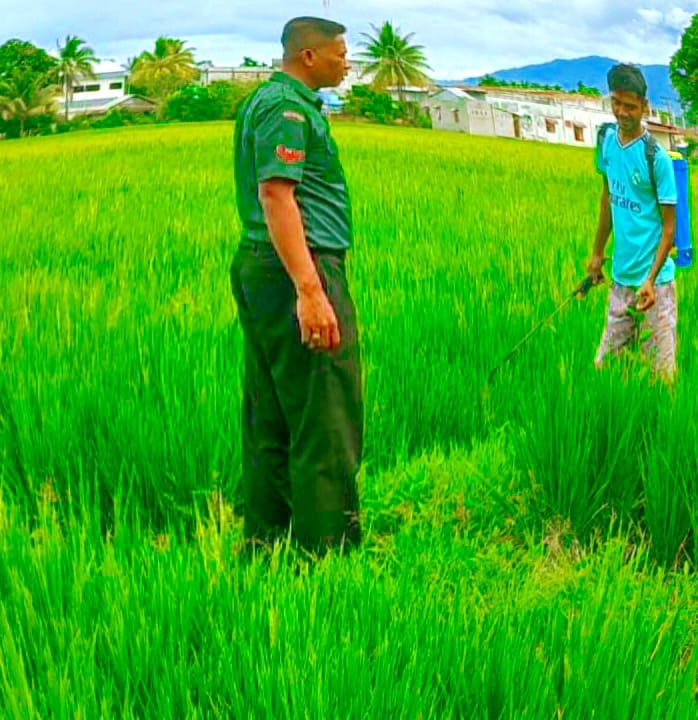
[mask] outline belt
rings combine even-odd
[[[252,251],[256,254],[277,254],[275,248],[271,242],[263,241],[259,241],[244,239],[239,243],[239,248]],[[346,250],[332,248],[312,246],[308,246],[312,255],[329,255],[341,258],[346,256]]]

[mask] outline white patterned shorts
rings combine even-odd
[[[600,368],[607,354],[618,354],[624,349],[642,340],[641,349],[650,360],[655,371],[665,376],[673,377],[676,371],[677,309],[675,283],[671,282],[655,286],[656,294],[656,303],[644,313],[633,314],[636,300],[636,291],[632,288],[613,283],[610,292],[607,322],[595,360],[595,365]]]

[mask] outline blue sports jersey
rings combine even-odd
[[[597,170],[607,177],[610,199],[614,241],[613,264],[613,280],[624,286],[639,287],[648,277],[656,256],[662,233],[662,218],[651,183],[645,145],[647,132],[624,146],[620,145],[615,126],[611,126],[605,135],[602,147],[597,155]],[[657,143],[654,156],[654,174],[660,204],[675,205],[678,200],[672,162],[665,149]],[[674,280],[675,268],[673,259],[669,256],[655,280],[658,285]]]

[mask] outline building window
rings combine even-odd
[[[80,86],[75,86],[73,89],[73,93],[75,94],[85,92],[85,86],[79,85]]]
[[[111,90],[119,90],[123,88],[123,83],[121,82],[114,82],[110,83],[109,88]]]
[[[584,142],[584,130],[582,126],[574,124],[574,133],[575,141],[580,142]]]
[[[459,111],[458,109],[454,109],[453,112],[454,118],[454,122],[457,124],[459,124]]]
[[[549,133],[555,133],[556,131],[556,122],[553,120],[546,118],[545,122],[546,130]]]
[[[87,92],[96,92],[100,90],[100,84],[90,84],[84,87]]]

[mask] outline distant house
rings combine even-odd
[[[268,80],[277,68],[268,66],[215,66],[211,64],[200,66],[201,78],[201,84],[207,85],[215,81],[226,81],[263,82]]]
[[[651,120],[646,122],[647,129],[659,142],[666,150],[674,150],[685,145],[685,130],[675,126]]]
[[[349,62],[351,69],[345,77],[340,85],[336,88],[337,92],[340,96],[344,96],[350,92],[351,88],[355,85],[368,85],[373,81],[374,73],[368,72],[369,62],[350,58]]]
[[[111,60],[104,60],[94,66],[94,78],[79,78],[73,86],[73,100],[68,104],[64,92],[58,100],[59,115],[64,116],[66,104],[68,105],[68,119],[74,118],[79,115],[97,115],[106,114],[109,110],[118,108],[133,112],[144,112],[154,110],[155,104],[148,99],[141,96],[127,94],[126,90],[128,71],[124,68]]]
[[[423,102],[423,106],[429,114],[431,119],[433,128],[464,132],[472,134],[515,137],[514,117],[510,112],[494,107],[483,99],[481,93],[476,96],[461,89],[453,88],[443,88],[432,94]]]
[[[400,88],[395,86],[387,87],[387,91],[391,96],[393,100],[423,104],[433,90],[429,87],[415,86],[407,86]]]
[[[321,89],[316,93],[324,105],[322,109],[325,114],[332,114],[341,112],[344,106],[345,102],[335,89]]]

